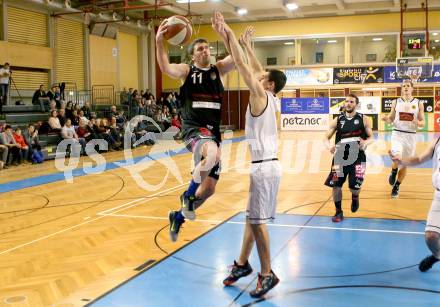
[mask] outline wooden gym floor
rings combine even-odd
[[[142,158],[154,150],[156,157],[125,168],[114,165],[100,174],[86,174],[78,172],[72,183],[66,182],[53,161],[38,165],[26,165],[0,171],[0,302],[0,306],[82,306],[130,278],[244,209],[246,205],[249,184],[247,144],[243,140],[243,132],[236,132],[231,142],[225,142],[223,150],[223,170],[215,195],[198,210],[198,221],[184,223],[177,243],[169,241],[167,214],[169,210],[179,208],[179,196],[185,189],[190,178],[191,158],[190,153],[179,153],[167,158],[159,153],[168,151],[167,146],[144,147],[133,150],[133,156]],[[283,176],[280,189],[277,211],[284,214],[332,216],[334,212],[330,189],[323,185],[331,164],[331,155],[322,148],[321,140],[324,132],[281,132],[279,157],[283,166]],[[344,188],[344,215],[368,218],[425,220],[432,198],[431,173],[430,164],[410,169],[398,199],[391,199],[388,181],[389,159],[386,155],[389,145],[389,134],[380,132],[367,154],[370,159],[365,182],[362,188],[360,210],[354,215],[348,210],[350,195]],[[158,185],[155,189],[146,190],[138,185],[128,168],[139,171],[140,177],[150,185]],[[433,133],[419,134],[418,153],[435,137]],[[124,161],[124,152],[114,152],[103,155],[108,162]],[[91,159],[82,157],[78,167]],[[168,163],[171,159],[175,162],[178,172]],[[242,232],[234,239],[241,241]]]

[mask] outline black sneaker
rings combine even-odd
[[[391,193],[391,197],[393,198],[397,198],[399,194],[399,187],[398,185],[394,185]]]
[[[351,208],[351,212],[353,212],[353,213],[357,211],[359,208],[359,197],[354,197],[356,198],[352,198]]]
[[[430,255],[422,260],[419,265],[419,269],[421,272],[425,272],[432,268],[433,264],[434,264],[439,260],[432,255]]]
[[[396,182],[397,172],[393,172],[393,170],[389,176],[389,184],[392,186],[394,186],[395,182]]]
[[[258,274],[258,278],[257,285],[256,289],[250,292],[250,296],[254,298],[258,298],[262,296],[277,285],[280,281],[276,275],[271,270],[271,275],[267,276],[263,276],[260,274]]]
[[[186,190],[180,197],[182,213],[184,216],[184,217],[189,219],[190,220],[195,220],[196,216],[196,214],[194,208],[194,202],[196,199],[196,197],[192,195],[188,197],[189,196],[185,196]]]
[[[229,276],[223,280],[223,284],[226,286],[230,286],[241,278],[247,276],[252,273],[253,270],[249,263],[249,262],[241,266],[237,264],[237,263],[234,259],[234,265],[233,265]]]
[[[186,221],[183,219],[178,217],[178,211],[170,211],[169,213],[170,231],[169,230],[170,236],[170,238],[174,243],[177,239],[178,235],[181,225]]]
[[[332,218],[332,222],[336,223],[340,222],[344,219],[343,212],[344,211],[339,211],[341,212],[336,212],[334,216]]]

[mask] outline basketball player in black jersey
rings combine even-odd
[[[325,146],[334,154],[331,171],[324,185],[326,185],[333,188],[333,198],[336,208],[336,212],[332,219],[333,222],[339,222],[343,220],[342,202],[342,187],[348,175],[349,178],[349,187],[352,193],[351,211],[356,212],[359,207],[359,195],[361,186],[364,180],[366,163],[366,159],[365,150],[369,144],[373,142],[373,136],[370,119],[362,114],[356,112],[356,108],[359,102],[358,96],[350,93],[346,98],[344,106],[344,112],[332,121],[324,139]],[[331,144],[330,140],[336,132],[335,144]]]
[[[189,45],[188,52],[192,60],[192,64],[170,64],[164,44],[164,34],[167,30],[167,19],[158,28],[156,38],[156,51],[158,64],[162,72],[175,79],[180,79],[182,83],[180,94],[182,105],[181,111],[183,120],[182,135],[188,149],[193,152],[195,163],[192,179],[187,190],[181,196],[181,210],[169,212],[170,228],[170,236],[172,241],[176,241],[180,227],[186,218],[195,220],[195,209],[214,193],[215,187],[219,178],[220,168],[220,145],[221,139],[220,130],[221,110],[224,89],[221,78],[235,67],[232,57],[228,56],[212,65],[209,45],[205,39],[197,39]]]

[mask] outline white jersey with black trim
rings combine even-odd
[[[279,99],[266,90],[267,104],[263,112],[258,116],[253,116],[251,113],[251,105],[248,104],[246,115],[245,133],[246,139],[249,145],[252,161],[258,161],[277,158],[278,147],[277,136],[277,126],[276,111],[278,110],[280,103]]]
[[[395,118],[393,124],[393,130],[404,132],[415,133],[417,130],[417,125],[414,121],[414,119],[417,119],[419,110],[419,101],[417,98],[413,98],[410,102],[406,101],[399,97],[396,101],[395,109],[396,113]]]

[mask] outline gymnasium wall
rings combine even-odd
[[[118,36],[119,56],[120,60],[119,64],[120,72],[120,84],[121,90],[123,87],[130,88],[139,88],[139,72],[138,49],[138,40],[137,36],[120,32]]]
[[[24,89],[36,89],[40,83],[47,88],[54,82],[68,82],[75,83],[78,90],[84,90],[88,87],[86,83],[88,71],[90,71],[90,84],[97,84],[114,85],[117,92],[120,86],[142,88],[139,80],[140,76],[146,74],[148,70],[140,71],[139,46],[138,41],[140,32],[131,29],[123,30],[132,33],[118,32],[118,41],[91,35],[88,47],[87,29],[81,17],[75,16],[50,17],[47,8],[35,6],[30,7],[14,3],[7,6],[5,11],[0,10],[0,20],[5,19],[7,23],[7,29],[5,37],[0,37],[0,63],[9,62],[16,73],[15,78],[18,87]],[[88,58],[90,67],[86,67]]]
[[[117,90],[118,86],[118,70],[117,57],[118,53],[117,44],[117,40],[109,38],[101,37],[94,35],[89,35],[90,60],[91,85],[113,85]]]

